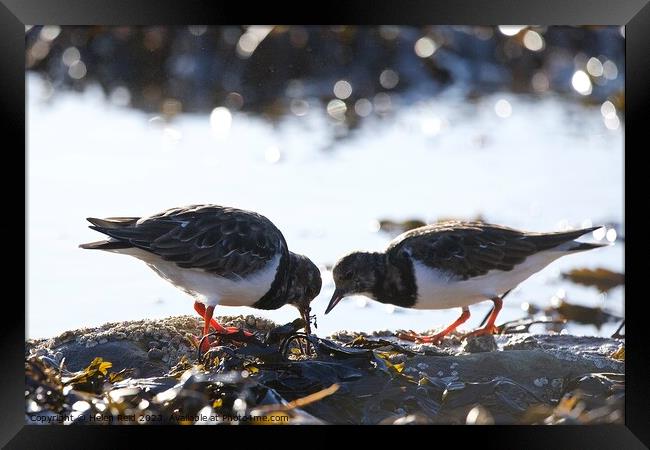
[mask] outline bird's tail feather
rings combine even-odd
[[[101,240],[103,241],[97,241],[78,245],[80,246],[78,247],[84,249],[107,250],[112,250],[128,248],[133,247],[130,243],[122,241],[112,240]]]
[[[606,247],[612,245],[611,243],[582,242],[574,241],[570,243],[573,244],[571,247],[567,248],[567,251],[572,252],[577,252],[589,250],[597,248]]]
[[[566,244],[565,251],[572,252],[578,252],[585,251],[598,248],[605,247],[612,245],[612,243],[606,242],[583,242],[572,240]],[[574,235],[574,239],[604,227],[602,226],[593,226],[593,227],[565,232],[565,235],[569,236],[573,234]]]
[[[132,225],[140,219],[139,217],[112,217],[103,219],[90,217],[86,219],[91,223],[97,227],[107,229],[114,229]]]
[[[529,237],[536,245],[539,250],[551,250],[568,251],[570,252],[587,250],[605,246],[609,244],[597,243],[585,243],[574,240],[586,234],[595,231],[603,226],[596,226],[582,229],[548,233],[533,234]]]

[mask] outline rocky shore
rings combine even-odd
[[[219,322],[255,331],[257,338],[247,343],[230,338],[216,343],[207,355],[199,355],[195,344],[201,325],[199,317],[181,316],[164,319],[109,323],[100,327],[69,331],[49,339],[26,341],[26,423],[114,423],[122,421],[137,423],[200,423],[235,424],[276,419],[285,423],[547,423],[622,423],[624,398],[624,340],[556,334],[535,335],[519,333],[463,339],[457,334],[438,346],[403,342],[387,331],[369,335],[343,331],[327,338],[310,337],[311,355],[305,355],[306,343],[297,323],[281,326],[254,316],[221,317]]]

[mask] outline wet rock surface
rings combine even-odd
[[[397,339],[391,332],[377,332],[370,335],[342,331],[329,338],[309,337],[310,355],[305,355],[306,343],[298,322],[277,327],[268,321],[251,316],[220,317],[219,322],[257,333],[255,339],[226,339],[214,343],[211,351],[199,360],[194,337],[202,327],[199,318],[184,316],[165,319],[107,324],[97,328],[71,331],[50,339],[26,342],[27,423],[57,423],[55,418],[74,413],[76,423],[90,423],[97,414],[113,417],[129,411],[138,424],[138,417],[155,416],[163,423],[238,423],[252,417],[288,417],[294,423],[622,423],[624,394],[624,340],[556,334],[534,335],[523,333],[463,338],[455,334],[440,345],[414,344]]]
[[[67,332],[50,339],[28,340],[26,348],[28,353],[38,352],[46,355],[58,362],[64,357],[67,370],[76,371],[83,369],[96,356],[113,363],[113,369],[120,370],[128,368],[133,369],[135,376],[147,377],[162,375],[184,356],[195,357],[196,349],[193,337],[198,337],[202,328],[202,319],[191,316],[179,316],[158,320],[146,320],[106,324],[96,328],[86,328]],[[268,331],[276,325],[272,322],[250,316],[226,316],[218,318],[222,324],[260,332]]]

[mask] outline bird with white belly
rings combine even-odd
[[[340,259],[333,268],[335,291],[326,310],[326,315],[345,297],[351,295],[364,295],[380,302],[415,309],[445,309],[459,306],[463,312],[456,321],[435,335],[401,334],[401,338],[426,343],[440,343],[442,339],[470,317],[469,306],[489,299],[495,304],[485,326],[471,333],[476,335],[497,333],[495,321],[501,309],[504,296],[522,282],[560,257],[578,252],[602,247],[609,244],[581,242],[574,240],[600,227],[560,232],[542,233],[526,232],[502,226],[473,222],[447,222],[417,228],[404,233],[394,239],[384,252],[353,252]]]
[[[309,258],[289,251],[284,237],[274,224],[264,216],[250,211],[215,205],[194,205],[167,210],[149,217],[116,217],[103,219],[89,218],[90,228],[109,236],[111,239],[80,245],[85,249],[97,249],[131,256],[143,261],[164,279],[193,297],[195,310],[204,318],[203,336],[207,335],[211,326],[220,334],[236,333],[240,331],[233,327],[223,327],[212,317],[215,305],[246,306],[264,310],[272,310],[290,304],[298,308],[309,333],[310,303],[319,293],[321,288],[320,271]],[[204,338],[202,350],[207,350],[210,342]]]

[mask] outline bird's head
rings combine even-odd
[[[379,277],[384,264],[384,255],[381,253],[353,252],[345,256],[338,260],[333,269],[333,277],[335,284],[335,291],[327,308],[325,314],[329,313],[344,297],[356,294],[363,294],[373,298],[373,291],[378,282]]]
[[[289,280],[287,294],[287,303],[294,305],[300,311],[301,317],[305,320],[307,324],[305,329],[308,334],[311,334],[310,323],[310,303],[320,292],[322,284],[320,271],[316,265],[308,258],[302,255],[290,253],[289,276]]]

